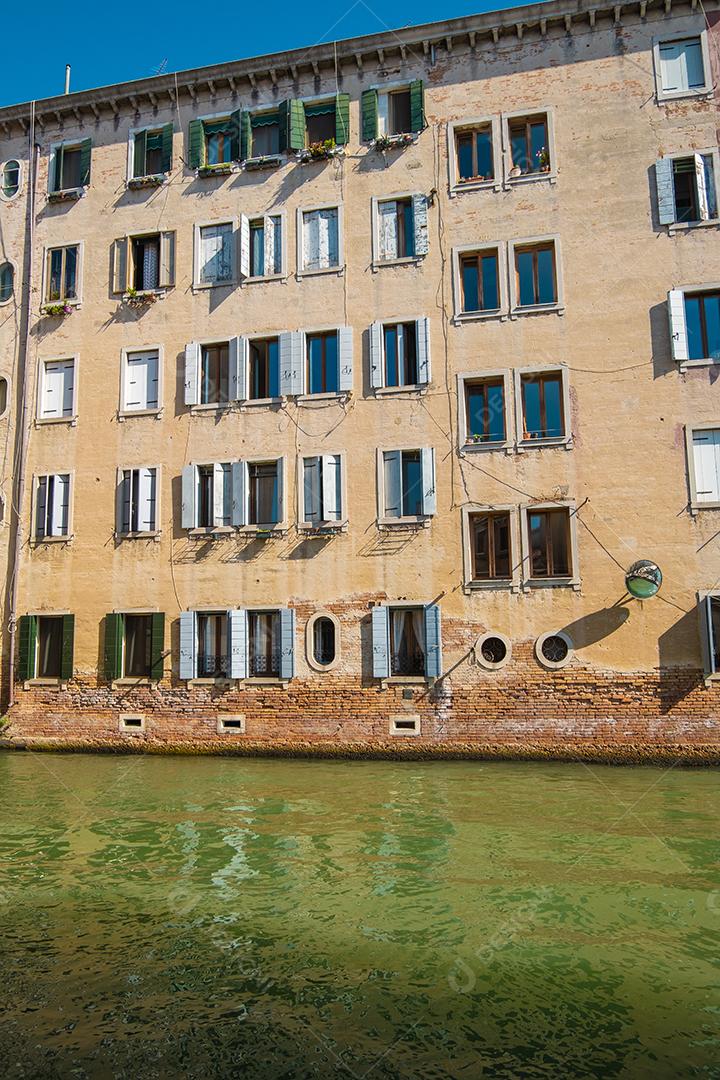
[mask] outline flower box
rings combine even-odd
[[[344,151],[344,147],[338,147],[333,140],[328,140],[322,143],[313,143],[309,147],[301,149],[297,153],[297,159],[300,164],[305,164],[327,160],[340,156]]]
[[[63,302],[46,304],[42,307],[41,312],[44,316],[52,317],[63,318],[73,313],[73,307]]]
[[[122,302],[132,307],[144,307],[153,304],[158,300],[159,296],[158,292],[154,291],[143,291],[139,292],[133,289],[123,295]]]
[[[409,145],[415,141],[415,136],[410,133],[404,133],[402,134],[378,136],[374,141],[373,146],[376,151],[381,152],[391,149],[397,149]]]
[[[244,165],[245,169],[251,171],[255,170],[272,169],[279,167],[283,160],[282,155],[267,155],[258,157],[250,158],[245,160]]]
[[[75,201],[81,198],[84,194],[86,188],[74,188],[48,192],[48,201],[52,203],[57,203],[67,201]]]
[[[167,178],[167,174],[157,174],[135,177],[128,180],[128,188],[133,189],[140,189],[161,186]]]
[[[231,174],[233,170],[233,166],[232,163],[221,163],[214,165],[207,165],[200,167],[197,171],[198,177],[204,178],[221,175],[222,176]]]

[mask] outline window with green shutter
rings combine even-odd
[[[424,86],[423,81],[418,79],[410,83],[410,130],[413,132],[419,132],[423,130],[426,125],[425,121],[424,100]]]
[[[121,677],[122,673],[122,651],[124,627],[124,619],[122,614],[114,613],[108,613],[105,618],[104,663],[105,678],[109,683]]]
[[[289,99],[280,103],[278,111],[279,119],[279,151],[284,152],[288,150],[299,150],[305,147],[305,133],[306,127],[304,106],[301,99]]]
[[[61,664],[60,677],[64,682],[72,678],[74,669],[74,624],[75,618],[73,614],[67,614],[62,617],[62,643]]]
[[[349,110],[350,96],[346,93],[338,93],[336,97],[335,112],[335,141],[338,146],[346,145],[349,141],[350,126],[349,119]]]
[[[188,164],[191,169],[197,169],[202,168],[205,163],[205,153],[203,123],[201,120],[192,120],[189,125],[188,132]]]
[[[17,670],[19,680],[26,681],[35,678],[37,643],[37,621],[35,615],[22,615],[18,621],[18,665]]]
[[[363,141],[373,141],[378,136],[378,92],[374,89],[363,91],[361,99],[362,133],[362,137]]]
[[[153,613],[151,617],[151,678],[158,681],[163,678],[165,647],[165,617],[164,613]]]

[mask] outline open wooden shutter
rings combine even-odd
[[[194,465],[187,465],[182,468],[181,481],[181,527],[185,529],[191,529],[196,527],[197,516],[196,505],[196,469]]]
[[[337,455],[324,455],[320,458],[321,476],[321,517],[324,522],[338,522],[342,520],[342,512],[341,457]]]
[[[241,527],[247,524],[247,465],[245,461],[234,461],[232,465],[232,525]]]
[[[337,343],[338,363],[338,389],[342,392],[351,392],[353,388],[353,332],[352,327],[340,327],[337,333],[338,339]]]
[[[64,148],[62,144],[55,149],[54,158],[51,166],[49,180],[49,191],[54,192],[61,191]]]
[[[425,515],[431,515],[436,513],[435,464],[435,457],[433,448],[422,448],[421,453],[422,489],[422,513]]]
[[[36,668],[37,620],[35,615],[22,615],[18,621],[18,677],[20,681],[27,681],[35,678]]]
[[[88,138],[82,141],[79,146],[80,152],[80,178],[81,186],[88,186],[90,182],[91,166],[92,140]]]
[[[283,608],[280,612],[280,679],[292,679],[295,673],[294,641],[295,635],[295,609]]]
[[[442,673],[441,619],[440,607],[436,604],[427,604],[424,610],[425,636],[425,673],[427,678],[438,679]]]
[[[670,224],[674,222],[676,217],[675,206],[673,170],[673,161],[669,158],[661,158],[656,161],[655,168],[655,174],[658,204],[658,219],[660,224]]]
[[[414,194],[412,198],[414,237],[414,254],[417,256],[423,256],[427,254],[429,250],[428,207],[427,195],[422,194]]]
[[[383,340],[383,323],[375,321],[370,327],[369,336],[370,382],[371,388],[380,388],[384,386]]]
[[[175,239],[176,235],[174,231],[165,231],[160,233],[160,258],[158,284],[161,288],[174,286],[175,278]]]
[[[172,169],[173,133],[173,124],[170,123],[163,126],[162,131],[161,153],[162,163],[162,172],[169,173]]]
[[[133,170],[133,177],[142,177],[146,175],[147,130],[143,129],[135,134],[134,141]]]
[[[373,678],[384,679],[390,677],[389,613],[389,609],[385,606],[376,605],[371,612],[372,664]]]
[[[668,292],[668,309],[673,359],[678,362],[689,360],[689,351],[685,309],[684,291],[675,289]]]
[[[185,351],[184,392],[184,403],[189,406],[198,404],[200,397],[200,375],[201,371],[200,352],[200,345],[196,342],[186,343]]]
[[[230,400],[243,401],[247,396],[247,378],[248,364],[249,342],[243,335],[229,339],[229,394]]]
[[[163,676],[164,670],[165,614],[156,612],[151,615],[151,679],[159,681]]]
[[[426,125],[425,122],[424,99],[424,85],[422,80],[418,79],[411,82],[410,87],[411,125],[411,131],[416,132],[422,131]]]
[[[335,119],[336,129],[335,141],[338,146],[346,145],[349,141],[349,111],[350,95],[346,93],[338,93],[336,96]]]
[[[306,127],[304,107],[303,101],[299,99],[291,99],[288,104],[288,148],[296,150],[302,149],[305,145],[305,133]]]
[[[243,279],[251,276],[250,243],[250,226],[248,217],[243,214],[240,215],[239,236],[239,256],[240,274]]]
[[[247,679],[247,611],[243,609],[234,609],[227,612],[228,626],[229,677],[233,679]]]
[[[378,250],[380,260],[390,260],[395,259],[399,256],[398,245],[398,225],[397,202],[393,200],[387,200],[378,204]]]
[[[402,517],[402,458],[401,451],[387,451],[382,454],[384,497],[384,507],[381,507],[381,516],[390,517]]]
[[[362,130],[362,137],[363,141],[371,141],[377,138],[378,130],[378,92],[374,89],[362,91],[361,102]]]
[[[230,115],[230,134],[231,156],[231,161],[237,161],[241,160],[241,136],[242,110],[237,110]]]
[[[430,323],[429,318],[425,317],[416,320],[416,347],[418,378],[418,383],[423,384],[428,384],[431,380],[430,328]]]
[[[195,611],[183,611],[180,615],[179,667],[179,679],[184,680],[190,680],[195,678],[196,668],[195,623]]]
[[[139,475],[138,492],[138,532],[154,532],[157,527],[157,514],[156,493],[157,487],[156,468],[142,468],[138,470]]]
[[[204,137],[203,122],[200,120],[193,120],[189,122],[188,137],[188,164],[191,169],[200,169],[204,164]]]
[[[123,616],[122,614],[108,613],[105,618],[104,663],[105,679],[109,682],[122,677]]]
[[[283,332],[279,336],[280,396],[292,396],[302,394],[304,390],[304,335],[298,331],[293,332]]]
[[[68,681],[73,677],[74,667],[74,634],[75,616],[72,614],[66,614],[62,616],[62,642],[60,676],[63,681]]]
[[[694,157],[698,202],[698,206],[701,220],[709,220],[710,216],[709,201],[709,196],[705,166],[704,156],[695,152]]]
[[[122,237],[114,241],[112,252],[112,287],[114,293],[124,293],[127,287],[128,271],[128,242],[127,237]]]
[[[245,110],[241,112],[240,121],[240,161],[246,160],[251,156],[252,148],[252,136],[251,117],[249,112]]]
[[[221,463],[213,463],[213,525],[216,527],[222,527],[225,523],[225,471]]]

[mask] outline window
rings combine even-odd
[[[79,257],[79,245],[71,245],[64,247],[49,249],[46,256],[46,276],[45,299],[48,303],[64,302],[78,299]]]
[[[123,387],[121,411],[125,413],[157,411],[160,407],[160,357],[157,349],[140,352],[124,352]]]
[[[555,246],[553,242],[540,244],[514,247],[515,269],[515,301],[517,308],[525,308],[557,304],[558,298],[555,258]]]
[[[9,380],[4,376],[0,376],[0,419],[4,418],[7,412],[9,404]],[[0,523],[2,520],[2,508],[0,508]]]
[[[490,312],[500,310],[499,258],[497,249],[487,249],[479,252],[464,252],[459,256],[460,274],[461,313]]]
[[[90,180],[91,152],[92,142],[88,139],[76,144],[62,144],[54,148],[50,164],[50,177],[49,188],[50,194],[64,192],[74,192],[89,184]]]
[[[14,290],[14,269],[11,263],[5,262],[0,265],[0,303],[4,303],[8,301],[12,298]]]
[[[435,513],[434,451],[430,449],[385,451],[381,453],[382,470],[380,475],[382,517],[390,520],[408,518],[414,519],[429,516]]]
[[[405,135],[422,131],[425,126],[424,105],[424,86],[422,80],[415,80],[408,85],[395,87],[388,89],[371,89],[363,91],[361,100],[362,138],[366,141],[372,141],[378,138]]]
[[[119,476],[117,511],[117,530],[120,535],[129,535],[156,532],[158,527],[157,520],[157,468],[134,468],[121,470]]]
[[[549,172],[551,167],[547,117],[544,113],[530,116],[511,118],[508,122],[508,128],[512,167],[509,174],[510,179],[519,176],[526,176],[531,174]]]
[[[119,679],[162,679],[164,659],[164,630],[165,618],[163,613],[120,613],[113,612],[105,616],[104,658],[105,676],[109,682]]]
[[[470,525],[472,549],[472,577],[474,581],[509,580],[513,575],[510,512],[503,511],[474,514],[470,516]]]
[[[249,344],[249,390],[248,397],[252,400],[259,400],[276,398],[280,395],[279,382],[279,350],[278,337],[251,340]]]
[[[685,295],[685,315],[687,331],[688,358],[692,360],[705,358],[720,359],[720,290],[710,292]]]
[[[700,597],[701,628],[703,644],[705,673],[707,677],[717,676],[720,671],[720,594],[709,594]]]
[[[131,287],[138,291],[158,289],[159,283],[160,239],[158,234],[141,237],[134,237],[131,242],[132,271]]]
[[[228,619],[226,612],[203,613],[199,611],[196,615],[197,639],[197,678],[229,678]]]
[[[113,291],[117,293],[153,291],[170,287],[174,284],[175,240],[175,232],[162,232],[135,235],[118,239],[114,242],[113,249],[112,271]]]
[[[240,160],[241,150],[241,135],[242,113],[237,111],[229,116],[194,120],[190,121],[188,132],[188,162],[190,169],[211,171],[219,167],[221,171],[228,171],[231,163]]]
[[[410,677],[438,678],[442,671],[441,626],[440,607],[435,604],[401,606],[377,606],[372,609],[372,628],[373,674],[375,678]]]
[[[283,271],[282,248],[282,217],[278,215],[266,215],[263,217],[251,219],[248,223],[249,239],[249,249],[247,275],[252,278],[260,278],[280,275]]]
[[[656,161],[656,178],[660,224],[693,224],[717,219],[717,194],[715,174],[715,153],[694,153],[687,157],[663,158]]]
[[[417,328],[414,322],[409,323],[387,324],[383,326],[384,376],[384,385],[390,387],[419,384],[417,356]]]
[[[280,616],[278,611],[248,611],[249,677],[280,678],[281,669]]]
[[[562,632],[542,634],[535,643],[535,654],[538,661],[545,668],[555,670],[566,666],[572,658],[572,643],[568,635]]]
[[[141,178],[170,173],[172,166],[172,154],[173,124],[168,124],[156,129],[144,129],[131,135],[132,161],[131,178]]]
[[[660,42],[655,46],[655,59],[658,97],[663,98],[698,94],[709,90],[706,73],[708,68],[707,45],[704,34],[699,36]]]
[[[232,468],[230,463],[197,466],[197,511],[196,528],[210,528],[228,526],[232,525]]]
[[[308,334],[306,338],[307,358],[307,385],[309,394],[328,393],[337,393],[339,389],[338,354],[338,338],[337,331],[314,334]]]
[[[328,142],[335,143],[336,139],[336,120],[335,99],[325,102],[313,104],[306,104],[304,108],[306,128],[306,145],[321,144]]]
[[[38,405],[38,420],[54,420],[69,419],[75,416],[75,358],[70,359],[48,360],[42,363],[40,374]]]
[[[251,144],[248,157],[259,157],[276,155],[280,153],[280,129],[278,113],[251,114]]]
[[[530,559],[530,579],[540,579],[571,576],[571,566],[570,511],[566,508],[548,510],[527,510]]]
[[[471,181],[486,181],[494,179],[495,173],[492,123],[487,123],[476,128],[455,130],[455,147],[457,167],[457,182],[464,183]]]
[[[395,676],[404,675],[421,676],[425,674],[424,630],[423,610],[419,608],[408,609],[394,608],[390,611],[391,647],[391,674]]]
[[[691,507],[720,506],[720,427],[696,429],[690,432],[689,458],[691,478]]]
[[[210,166],[220,164],[233,162],[233,140],[228,121],[204,122],[203,126],[205,157],[205,163]]]
[[[509,662],[512,651],[511,643],[505,636],[497,633],[486,633],[475,643],[474,652],[476,662],[488,670],[494,671],[500,669]]]
[[[305,457],[302,462],[303,477],[302,487],[301,523],[316,528],[326,525],[336,525],[343,520],[342,474],[341,457],[337,453]]]
[[[563,374],[560,370],[551,372],[525,373],[520,376],[523,429],[522,440],[551,439],[564,438],[566,433],[565,424]]]
[[[293,355],[283,357],[283,342],[290,335],[282,335],[280,341],[281,394],[304,392],[311,394],[337,394],[351,391],[353,384],[353,336],[351,327],[341,327],[336,330],[312,332],[298,335],[302,343],[304,337],[304,365],[302,370],[295,372]]]
[[[505,379],[501,376],[464,381],[465,405],[465,444],[481,444],[504,443],[507,438],[505,408]]]
[[[322,671],[330,670],[336,663],[338,656],[339,625],[337,619],[328,613],[319,613],[311,617],[307,624],[306,640],[308,661],[315,670]]]
[[[200,396],[200,404],[226,404],[229,400],[229,348],[228,343],[201,345]]]
[[[373,257],[375,263],[379,263],[422,257],[428,253],[429,247],[428,224],[428,200],[424,194],[400,196],[390,200],[373,200],[374,232]]]
[[[39,476],[36,480],[34,537],[38,541],[57,538],[68,538],[70,523],[70,474],[52,474]]]
[[[62,615],[22,615],[18,622],[18,642],[19,646],[18,669],[19,678],[25,681],[36,679],[55,679],[64,681],[70,679],[73,673],[74,617],[71,613]]]
[[[20,186],[21,167],[19,161],[15,160],[5,162],[2,168],[2,191],[4,196],[9,199],[13,197],[18,193]]]
[[[245,609],[235,609],[227,611],[182,611],[180,617],[179,679],[210,678],[245,679],[249,676],[288,679],[294,676],[294,648],[295,614],[292,609],[249,611]]]
[[[50,617],[38,616],[37,621],[37,678],[60,678],[62,665],[63,631],[63,616]]]
[[[280,472],[277,459],[274,461],[249,463],[247,467],[248,479],[248,517],[247,524],[253,526],[271,525],[278,524],[282,519],[280,508]]]
[[[223,406],[232,401],[242,400],[246,393],[248,339],[235,337],[227,341],[202,344],[195,342],[187,343],[185,350],[185,370],[184,401],[187,406]]]
[[[152,666],[152,617],[148,615],[133,615],[129,614],[124,617],[123,677],[147,677],[151,674]]]
[[[196,277],[196,285],[221,285],[231,283],[235,280],[235,233],[231,221],[222,224],[199,226],[196,232],[196,241],[198,248],[198,261]]]
[[[299,254],[299,263],[301,272],[308,272],[339,268],[341,257],[339,230],[339,208],[334,207],[307,211],[298,211],[301,215],[301,250]]]

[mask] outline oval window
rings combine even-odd
[[[3,193],[7,198],[11,198],[18,192],[20,184],[20,163],[16,160],[10,160],[3,165],[2,180],[2,185]]]
[[[333,620],[325,616],[318,617],[313,626],[313,656],[317,664],[324,667],[332,664],[336,656],[336,629]]]
[[[0,418],[2,418],[6,411],[8,403],[8,380],[4,377],[0,377]]]
[[[6,302],[12,297],[14,285],[14,269],[10,263],[6,262],[0,265],[0,302]]]

